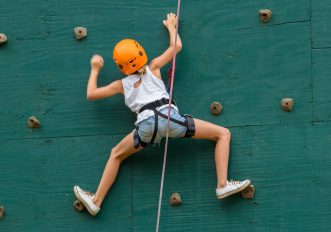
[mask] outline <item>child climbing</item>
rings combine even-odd
[[[104,87],[97,87],[97,79],[104,62],[102,57],[98,55],[94,55],[91,59],[91,71],[87,87],[87,97],[90,101],[113,96],[117,94],[124,94],[125,103],[131,110],[137,114],[136,127],[133,131],[123,138],[111,151],[110,156],[106,165],[99,185],[95,194],[83,190],[78,186],[74,186],[74,192],[76,196],[86,207],[91,215],[96,215],[99,211],[102,203],[105,197],[115,180],[121,163],[128,157],[144,148],[149,144],[160,143],[161,139],[166,136],[168,125],[167,116],[169,101],[169,95],[162,80],[160,69],[172,60],[175,48],[177,53],[181,51],[182,47],[182,41],[177,33],[177,42],[175,45],[177,19],[175,14],[169,13],[166,20],[163,20],[163,25],[168,29],[170,38],[170,44],[168,49],[162,54],[154,59],[147,65],[148,58],[143,48],[137,41],[129,39],[125,39],[116,44],[113,53],[113,58],[120,71],[127,76],[121,80],[117,80]],[[169,137],[177,138],[180,137],[191,137],[194,139],[206,139],[215,141],[216,145],[215,152],[215,159],[217,179],[216,197],[221,199],[238,192],[244,189],[250,184],[250,180],[238,181],[228,181],[227,177],[230,142],[230,133],[228,129],[193,117],[189,115],[180,116],[177,105],[171,101],[170,116]]]

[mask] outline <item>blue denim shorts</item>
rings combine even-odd
[[[154,132],[155,120],[156,115],[154,115],[138,123],[137,131],[138,135],[141,140],[142,141],[146,143],[150,143],[151,140]],[[160,143],[162,138],[166,137],[168,125],[168,120],[162,117],[158,116],[158,128],[154,143]],[[170,121],[169,133],[169,137],[173,138],[184,137],[186,133],[187,127],[179,124],[175,122]],[[182,122],[185,122],[185,117],[180,115],[178,111],[176,109],[170,108],[170,117]],[[168,107],[162,109],[158,112],[168,115]]]

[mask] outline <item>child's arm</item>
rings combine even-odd
[[[175,43],[177,18],[175,14],[171,13],[170,13],[168,14],[167,15],[167,19],[163,21],[164,26],[168,29],[170,38],[170,45],[168,49],[161,55],[152,60],[150,64],[149,63],[149,67],[154,74],[156,73],[160,73],[160,69],[170,61],[172,60],[175,47]],[[182,43],[179,35],[177,33],[176,49],[176,53],[178,53],[182,48]],[[160,79],[160,75],[156,75],[159,77]]]
[[[123,94],[124,92],[122,82],[121,80],[117,80],[106,86],[98,88],[97,85],[97,81],[98,75],[102,67],[104,62],[102,57],[98,55],[94,55],[91,59],[91,71],[87,87],[87,99],[90,100],[94,100],[101,99],[106,97],[110,97],[117,94],[121,93]]]

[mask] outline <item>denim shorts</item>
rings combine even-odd
[[[141,140],[142,141],[146,143],[150,143],[151,140],[154,132],[155,120],[156,115],[154,115],[138,123],[137,127],[138,125],[137,131],[138,135]],[[154,143],[160,143],[162,138],[166,137],[168,125],[168,120],[160,116],[156,116],[158,117],[158,128]],[[187,127],[179,124],[175,122],[170,121],[169,133],[169,137],[173,138],[184,137],[186,133]],[[170,108],[170,117],[182,122],[185,122],[185,117],[180,115],[178,111],[176,109]],[[162,109],[158,112],[168,115],[168,107]]]

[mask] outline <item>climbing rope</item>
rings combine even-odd
[[[175,70],[176,56],[177,35],[178,35],[179,22],[180,6],[181,1],[179,0],[178,0],[177,11],[177,16],[176,31],[174,47],[173,57],[171,73],[170,86],[169,98],[168,113],[168,125],[167,129],[165,146],[164,155],[163,166],[161,179],[160,192],[158,206],[157,222],[156,227],[156,232],[160,231],[159,230],[159,226],[161,210],[162,202],[163,188],[165,172],[167,155],[168,141],[169,137],[170,119],[170,109],[172,100],[172,96]]]
[[[168,94],[170,92],[171,78],[172,78],[173,62],[171,61],[169,62],[170,66],[167,72],[168,81],[167,86],[167,90]],[[174,69],[176,68],[175,66]]]

